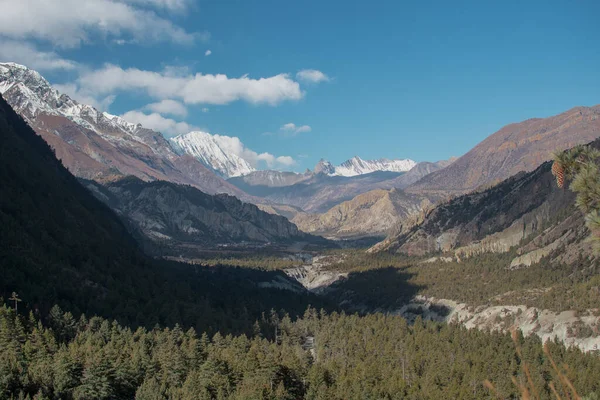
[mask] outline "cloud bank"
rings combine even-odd
[[[50,43],[61,48],[73,48],[92,41],[95,38],[119,38],[138,42],[167,41],[182,44],[191,44],[196,40],[205,38],[204,35],[187,32],[182,28],[155,13],[151,8],[156,7],[177,10],[187,7],[187,1],[179,0],[124,0],[120,1],[108,0],[60,0],[60,7],[55,0],[0,0],[0,35],[16,40],[24,40],[33,39]]]
[[[83,72],[77,80],[78,86],[83,90],[100,96],[105,94],[126,91],[140,91],[156,99],[179,99],[188,104],[203,104],[224,105],[240,100],[255,104],[263,104],[276,105],[287,100],[300,100],[304,95],[299,83],[290,78],[289,74],[280,74],[270,77],[254,79],[246,75],[238,78],[231,78],[224,74],[180,74],[169,69],[159,72],[150,71],[133,68],[124,69],[118,66],[109,64],[98,70]]]

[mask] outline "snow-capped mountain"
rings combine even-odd
[[[256,170],[248,161],[237,155],[227,148],[233,138],[217,135],[212,135],[208,133],[199,131],[193,131],[170,139],[173,146],[180,154],[188,154],[194,157],[208,167],[212,169],[225,178],[235,177],[245,175]]]
[[[412,169],[417,164],[415,161],[408,159],[398,159],[392,160],[388,159],[368,160],[364,160],[357,156],[356,156],[346,161],[338,166],[334,166],[328,161],[321,159],[314,169],[314,173],[323,173],[332,176],[344,176],[348,177],[361,175],[379,171],[406,172]]]
[[[130,136],[138,129],[142,129],[141,125],[131,124],[120,117],[100,112],[90,105],[81,104],[54,89],[38,72],[16,63],[0,63],[0,93],[5,97],[11,97],[11,106],[20,114],[30,120],[34,119],[41,113],[66,117],[79,125],[101,134],[108,128],[119,129]]]
[[[90,179],[112,179],[116,176],[133,175],[146,181],[161,180],[191,185],[209,194],[222,193],[231,194],[245,201],[252,201],[249,196],[217,175],[194,157],[176,152],[169,140],[165,139],[161,133],[145,128],[139,124],[133,124],[120,117],[101,112],[90,105],[81,104],[55,89],[37,72],[22,65],[11,63],[0,63],[0,93],[16,112],[20,114],[40,136],[46,140],[54,150],[56,155],[75,176]]]
[[[376,160],[362,160],[360,157],[356,156],[351,159],[346,161],[335,168],[335,175],[346,176],[356,176],[378,171],[405,172],[410,170],[416,165],[415,161],[408,159],[396,159],[392,160],[383,158]]]
[[[314,173],[318,174],[320,173],[328,175],[335,175],[335,168],[332,163],[324,159],[321,159],[316,165],[314,169]]]

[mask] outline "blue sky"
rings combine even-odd
[[[413,2],[391,1],[345,1],[121,0],[89,0],[82,11],[80,1],[66,0],[62,14],[51,12],[51,0],[0,0],[0,8],[7,10],[0,17],[0,60],[21,62],[35,68],[65,92],[117,114],[140,120],[170,135],[197,128],[216,134],[238,137],[252,152],[272,154],[271,167],[302,171],[323,157],[337,164],[355,155],[368,159],[384,157],[434,161],[462,154],[504,125],[530,118],[554,115],[577,105],[593,106],[600,103],[600,1],[433,1]],[[320,82],[302,79],[299,70],[316,70],[306,76]],[[228,78],[212,79],[216,74],[225,74]]]

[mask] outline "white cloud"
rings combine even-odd
[[[185,75],[169,71],[157,72],[141,70],[135,68],[123,69],[115,65],[107,65],[101,69],[82,74],[78,80],[79,85],[84,89],[99,95],[120,91],[139,90],[159,99],[172,98],[179,98],[187,104],[217,104],[222,105],[241,100],[254,104],[265,104],[275,105],[286,100],[300,100],[304,94],[301,90],[299,84],[286,74],[281,74],[265,78],[253,79],[245,75],[238,78],[230,78],[223,74],[205,74]]]
[[[296,164],[296,161],[290,156],[280,156],[276,158],[277,163],[278,163],[287,167],[292,166]]]
[[[66,94],[75,100],[83,104],[90,105],[101,111],[108,111],[109,106],[112,104],[115,99],[116,95],[109,95],[99,99],[90,94],[85,92],[86,91],[79,90],[77,86],[71,83],[65,84],[53,84],[52,86],[62,94]]]
[[[181,103],[177,101],[170,99],[166,99],[156,103],[149,104],[143,108],[145,109],[162,114],[167,114],[177,116],[185,117],[187,114],[187,108]]]
[[[304,125],[298,126],[296,124],[292,123],[285,123],[280,129],[281,132],[288,135],[293,136],[297,135],[301,133],[311,132],[312,128],[308,125]]]
[[[201,33],[197,38],[172,22],[159,16],[152,10],[136,7],[142,2],[148,5],[171,7],[177,6],[181,1],[175,0],[132,0],[121,2],[110,0],[61,0],[59,6],[55,0],[0,0],[0,35],[17,40],[32,39],[49,42],[57,46],[69,48],[76,47],[98,36],[106,38],[128,39],[139,42],[158,41],[170,41],[178,43],[191,43],[196,39],[206,37]]]
[[[127,3],[151,7],[173,11],[185,11],[191,4],[191,0],[121,0],[122,2]]]
[[[172,119],[164,117],[157,113],[146,114],[140,111],[135,110],[124,113],[122,116],[126,121],[137,124],[141,124],[145,127],[162,133],[166,136],[173,136],[199,129],[197,127],[190,125],[185,122],[178,122]]]
[[[296,74],[296,78],[302,81],[312,83],[326,82],[330,80],[328,76],[322,72],[318,70],[310,69],[305,69],[300,71]]]
[[[76,68],[78,64],[73,61],[63,58],[54,52],[47,52],[38,50],[34,45],[24,42],[10,40],[0,39],[0,60],[20,63],[34,69],[43,71],[50,70],[71,70]]]
[[[206,56],[210,56],[212,53],[213,52],[209,49],[210,50],[206,50],[205,55]]]

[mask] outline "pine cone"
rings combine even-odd
[[[563,188],[564,184],[565,176],[564,169],[561,164],[555,161],[552,166],[552,173],[556,178],[557,185],[559,188]]]

